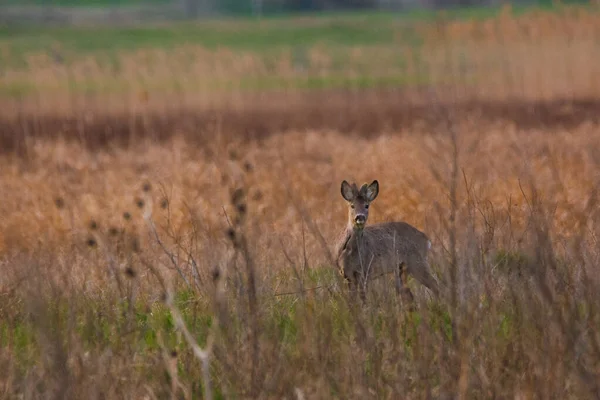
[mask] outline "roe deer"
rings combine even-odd
[[[374,201],[379,192],[379,185],[377,179],[369,185],[365,184],[359,189],[354,182],[351,186],[345,179],[341,185],[341,195],[348,203],[348,225],[343,234],[337,250],[337,262],[353,293],[358,289],[362,300],[366,301],[366,291],[369,280],[391,272],[395,273],[396,291],[404,300],[412,302],[413,298],[409,288],[404,286],[406,279],[406,272],[412,275],[415,279],[428,288],[437,296],[438,288],[436,281],[431,274],[427,260],[427,254],[431,246],[431,242],[425,234],[414,227],[404,222],[390,222],[366,226],[370,202]]]

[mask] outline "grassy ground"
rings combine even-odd
[[[287,26],[284,20],[181,27],[176,29],[245,30],[250,44],[212,49],[197,42],[175,48],[147,48],[147,42],[112,54],[110,49],[79,51],[62,43],[57,50],[63,61],[43,53],[28,35],[5,37],[3,56],[14,65],[3,71],[3,85],[27,83],[30,90],[5,92],[1,112],[0,208],[0,394],[7,398],[440,398],[595,398],[600,392],[600,335],[598,262],[600,147],[595,45],[598,32],[596,14],[570,10],[562,14],[501,15],[493,19],[409,26],[417,40],[383,36],[370,24],[377,20],[385,34],[405,26],[386,19],[365,19],[366,41],[358,44],[329,32],[326,24],[351,24],[351,20],[299,19],[289,23],[291,31],[313,25],[334,42],[306,39],[308,46],[300,59],[304,72],[296,72],[291,44],[268,46],[266,36],[252,28]],[[374,283],[366,306],[353,303],[334,262],[337,239],[346,222],[346,206],[339,192],[342,179],[360,182],[378,179],[382,190],[370,209],[370,223],[403,219],[427,233],[433,242],[431,265],[443,289],[439,299],[409,279],[417,301],[413,312],[395,295],[393,286]],[[348,79],[415,79],[426,70],[427,88],[336,88],[332,82]],[[324,79],[323,90],[299,90],[298,79]],[[245,79],[266,80],[250,94],[241,91]],[[398,52],[411,62],[397,63]],[[92,93],[87,84],[106,90]]]
[[[80,53],[117,50],[135,50],[149,48],[170,48],[182,44],[196,44],[210,49],[218,46],[239,50],[260,50],[294,45],[311,46],[322,42],[334,45],[390,45],[398,42],[397,33],[410,33],[420,22],[470,22],[481,23],[504,14],[506,9],[493,7],[481,8],[473,7],[442,11],[416,10],[402,13],[392,12],[328,12],[307,15],[299,14],[266,16],[258,20],[254,18],[223,18],[201,22],[182,23],[178,22],[159,24],[152,26],[122,27],[52,27],[14,26],[0,28],[0,37],[16,54],[45,51],[50,42]],[[546,16],[569,14],[580,12],[588,14],[596,12],[594,6],[519,7],[510,7],[510,14],[517,17],[534,15],[541,13]],[[407,32],[397,32],[403,28],[407,28]]]
[[[321,42],[330,43],[334,45],[387,45],[392,43],[394,28],[398,21],[393,15],[375,14],[354,16],[301,18],[276,18],[265,20],[230,19],[219,22],[181,23],[171,23],[160,26],[124,27],[119,28],[111,27],[21,28],[3,28],[0,32],[0,38],[4,40],[16,54],[46,50],[49,44],[55,43],[79,54],[93,53],[101,51],[137,50],[151,48],[167,49],[186,44],[198,45],[210,49],[225,47],[234,50],[262,51],[285,46],[311,46]],[[40,43],[39,38],[47,40]]]
[[[409,20],[381,14],[355,14],[314,18],[272,19],[260,21],[239,20],[131,28],[3,28],[0,32],[0,58],[5,66],[0,87],[0,96],[8,112],[35,105],[38,112],[64,110],[68,115],[77,105],[95,103],[104,112],[111,108],[151,107],[155,94],[158,108],[165,98],[194,107],[222,101],[226,104],[237,103],[244,94],[280,90],[382,87],[418,88],[430,86],[460,87],[462,96],[504,100],[510,98],[549,99],[593,96],[598,90],[596,39],[598,32],[598,14],[588,9],[568,7],[559,12],[528,11],[524,14],[506,9],[498,17],[467,20],[441,16],[434,20]],[[568,84],[555,77],[568,76]]]

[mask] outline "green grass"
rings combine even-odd
[[[211,49],[223,47],[235,50],[261,51],[288,46],[300,46],[309,47],[321,43],[332,46],[391,45],[400,40],[404,42],[415,41],[412,23],[432,20],[443,14],[444,19],[484,19],[496,16],[500,8],[492,7],[473,7],[448,10],[442,13],[423,10],[419,10],[402,13],[368,12],[321,13],[303,15],[291,14],[275,15],[258,20],[251,18],[227,18],[195,23],[190,22],[130,27],[55,27],[21,26],[0,27],[0,46],[7,47],[15,54],[45,51],[51,46],[56,46],[71,52],[81,53],[129,51],[146,48],[169,48],[185,44],[195,44]],[[516,7],[512,11],[517,14],[537,9],[532,7]],[[552,7],[559,12],[562,7]]]
[[[53,45],[71,52],[82,53],[127,51],[145,48],[171,48],[178,45],[193,44],[212,49],[221,47],[237,50],[263,51],[284,46],[312,46],[318,43],[325,43],[332,46],[341,45],[376,45],[394,43],[394,19],[375,16],[362,23],[356,23],[354,18],[335,20],[319,20],[315,22],[299,22],[288,24],[278,19],[261,24],[244,21],[230,21],[221,25],[214,23],[183,23],[164,26],[122,27],[117,28],[103,27],[86,28],[78,27],[8,27],[0,28],[0,44],[6,46],[15,54],[44,51]]]
[[[145,297],[130,305],[128,299],[120,299],[110,296],[100,296],[90,297],[80,293],[54,298],[42,297],[32,302],[27,299],[9,310],[0,310],[11,317],[0,320],[0,346],[17,350],[17,364],[24,369],[30,368],[34,365],[47,340],[67,338],[70,331],[84,347],[84,351],[107,348],[121,349],[125,346],[131,351],[147,354],[161,350],[161,345],[182,352],[188,351],[187,346],[178,334],[171,314],[167,306],[161,302],[149,302]],[[280,341],[293,350],[306,315],[298,315],[298,293],[275,297],[269,294],[263,301],[264,309],[262,313],[264,332],[271,340]],[[175,305],[180,310],[187,328],[191,331],[200,346],[204,346],[213,322],[213,306],[191,289],[181,289],[175,293]],[[345,312],[345,304],[339,299],[330,299],[331,311],[335,311],[336,331],[339,335],[348,335],[350,313]],[[335,275],[329,267],[311,269],[310,277],[305,283],[309,288],[316,282],[323,285],[332,285],[335,281]],[[291,273],[279,278],[289,282],[292,278]],[[317,309],[320,304],[313,301],[309,302],[312,309]],[[234,319],[239,317],[234,313],[229,317]],[[242,333],[235,331],[230,333],[237,335]],[[36,312],[31,313],[32,305]]]

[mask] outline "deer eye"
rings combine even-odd
[[[369,208],[369,204],[365,204],[365,208],[368,209]]]

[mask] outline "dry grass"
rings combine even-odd
[[[586,98],[596,96],[598,80],[595,70],[597,63],[595,59],[597,53],[593,49],[600,35],[598,14],[585,9],[568,7],[559,13],[541,12],[531,12],[515,16],[508,4],[499,17],[481,21],[445,21],[443,17],[435,26],[426,25],[423,29],[427,59],[431,60],[433,79],[450,75],[468,87],[465,94],[484,98],[505,99],[516,98],[533,100],[563,98]]]
[[[600,149],[596,96],[585,102],[542,102],[548,94],[533,84],[517,103],[473,101],[468,88],[461,91],[440,88],[430,92],[369,91],[313,93],[265,93],[205,109],[190,102],[171,104],[168,96],[135,111],[119,103],[103,109],[86,105],[84,115],[59,107],[55,115],[23,98],[16,117],[9,108],[2,119],[4,151],[0,157],[0,363],[0,394],[7,398],[554,398],[593,398],[600,395],[600,336],[598,260]],[[378,179],[382,189],[371,209],[370,223],[402,219],[427,232],[435,244],[431,263],[445,290],[438,300],[411,282],[418,310],[411,312],[391,292],[372,293],[364,308],[350,302],[331,257],[337,236],[345,225],[345,207],[338,188],[343,179],[359,181]],[[556,98],[565,83],[552,68]]]
[[[296,239],[300,233],[285,227],[301,226],[299,216],[290,203],[288,190],[302,203],[326,237],[332,237],[345,222],[344,206],[337,193],[342,179],[367,180],[374,176],[382,181],[382,196],[374,206],[374,219],[381,220],[402,216],[418,226],[425,227],[426,217],[434,211],[434,200],[440,201],[442,188],[430,167],[445,175],[450,162],[445,155],[448,145],[444,134],[414,129],[408,131],[383,132],[378,138],[363,138],[330,131],[290,132],[264,138],[261,142],[242,143],[221,132],[215,132],[211,142],[196,146],[176,137],[161,145],[146,141],[124,150],[116,148],[104,151],[91,151],[62,140],[37,141],[30,149],[27,160],[5,157],[2,162],[2,193],[11,193],[2,204],[2,231],[11,233],[3,242],[2,248],[27,248],[36,237],[62,242],[72,235],[72,229],[85,231],[88,221],[96,220],[103,230],[123,225],[122,213],[127,212],[139,217],[152,199],[155,217],[163,217],[166,211],[160,208],[161,201],[168,200],[170,207],[170,223],[178,230],[189,230],[188,207],[203,220],[202,225],[220,234],[227,227],[222,205],[228,203],[229,190],[237,184],[244,167],[236,167],[229,157],[239,158],[242,165],[248,163],[251,194],[250,217],[278,232],[287,232]],[[480,202],[490,202],[502,208],[510,198],[519,203],[520,212],[514,215],[515,220],[527,214],[518,180],[533,174],[537,183],[556,205],[556,215],[566,224],[569,218],[560,217],[572,207],[583,208],[596,182],[597,125],[586,124],[568,130],[557,128],[519,130],[507,123],[483,124],[476,120],[459,126],[462,147],[470,150],[460,161],[466,177],[476,183],[475,191]],[[141,190],[145,181],[153,185],[151,196]],[[574,228],[567,226],[556,233],[566,235]],[[61,209],[55,205],[59,197],[66,204]],[[146,205],[140,209],[137,200],[144,200]],[[565,187],[557,192],[555,186],[559,183]],[[311,263],[323,263],[324,259],[314,259]],[[316,248],[311,248],[310,254],[319,254]]]
[[[263,93],[242,98],[245,104],[204,108],[179,108],[174,104],[165,104],[164,109],[132,113],[128,111],[108,115],[91,110],[69,116],[51,116],[23,113],[13,117],[0,117],[0,153],[27,155],[31,144],[38,139],[49,140],[60,138],[70,142],[79,143],[92,151],[113,146],[125,148],[147,139],[159,144],[175,137],[184,138],[188,143],[201,146],[213,140],[216,131],[223,136],[230,136],[242,141],[261,140],[286,131],[314,131],[329,130],[366,138],[377,137],[383,133],[410,132],[414,130],[421,132],[443,133],[445,124],[432,109],[432,103],[440,104],[456,121],[485,124],[508,123],[519,129],[576,128],[584,122],[597,123],[600,119],[600,105],[597,99],[549,101],[535,102],[515,99],[511,101],[487,101],[467,100],[447,90],[389,90],[327,90],[293,94],[279,93]]]
[[[505,123],[482,125],[475,122],[458,125],[461,173],[456,200],[457,227],[451,232],[447,224],[452,202],[447,199],[450,166],[453,162],[449,136],[427,132],[388,132],[375,139],[351,137],[331,131],[291,132],[244,144],[220,132],[202,148],[174,138],[159,146],[149,141],[125,150],[88,151],[76,144],[54,140],[35,142],[28,159],[4,157],[2,168],[2,209],[3,292],[8,300],[1,310],[6,319],[3,356],[10,367],[2,382],[7,393],[23,393],[29,386],[32,398],[45,393],[77,397],[83,392],[113,397],[202,392],[200,366],[184,341],[178,338],[160,301],[162,288],[154,278],[156,271],[177,281],[179,306],[194,336],[204,343],[210,324],[218,324],[210,363],[213,388],[226,397],[277,397],[294,393],[294,387],[309,398],[425,396],[513,397],[560,396],[581,398],[596,390],[596,309],[598,278],[595,272],[597,219],[594,197],[599,172],[597,124],[572,129],[518,130]],[[453,270],[448,245],[455,234],[457,261],[457,305],[452,306],[450,291],[439,303],[418,289],[420,310],[409,319],[393,296],[374,299],[366,313],[347,305],[328,254],[346,220],[338,185],[342,179],[368,180],[375,177],[382,183],[382,193],[371,209],[373,222],[402,218],[429,233],[436,244],[435,269],[443,280]],[[256,275],[255,313],[248,314],[248,263]],[[227,238],[228,227],[241,215],[243,222],[233,232],[246,240],[245,248]],[[229,200],[232,188],[243,188],[247,214]],[[457,344],[447,340],[450,317],[460,333]],[[224,280],[221,297],[213,297],[215,275]],[[159,240],[143,218],[145,212],[155,222]],[[42,355],[49,363],[28,369]],[[157,379],[164,371],[171,371],[169,380]],[[241,258],[231,258],[237,247]],[[176,359],[167,355],[177,348]]]

